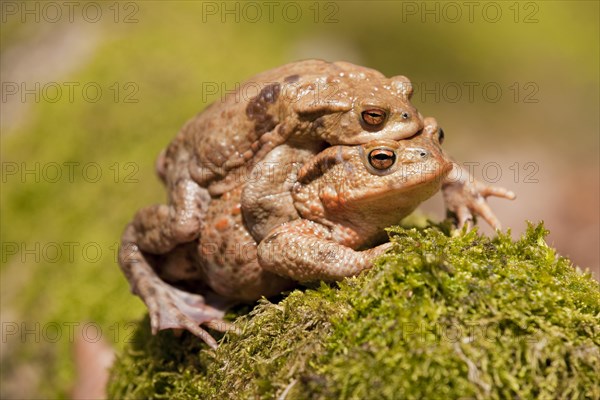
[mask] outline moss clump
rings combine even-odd
[[[587,274],[582,273],[544,243],[545,229],[541,225],[530,227],[521,239],[513,243],[506,233],[492,239],[470,232],[451,237],[435,226],[421,230],[396,228],[389,230],[396,247],[380,259],[371,271],[334,285],[321,284],[317,289],[296,290],[276,305],[262,300],[250,314],[238,317],[237,324],[244,330],[240,336],[227,335],[216,351],[210,351],[196,339],[186,334],[178,338],[168,331],[154,337],[148,334],[147,321],[142,323],[134,341],[119,358],[113,370],[109,391],[113,398],[261,398],[312,399],[459,398],[600,398],[600,285]]]

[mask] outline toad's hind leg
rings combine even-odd
[[[148,308],[151,322],[152,333],[156,334],[159,330],[168,329],[185,329],[199,337],[211,347],[215,348],[217,344],[214,338],[199,325],[203,325],[222,332],[235,330],[232,324],[223,320],[225,308],[207,304],[203,296],[182,291],[168,284],[160,278],[150,264],[148,258],[154,256],[144,254],[136,243],[137,234],[133,224],[129,224],[124,232],[119,253],[119,262],[123,271],[131,285],[132,293],[139,295]],[[183,260],[176,248],[168,257]]]
[[[154,254],[165,254],[179,244],[189,242],[198,238],[201,228],[201,222],[206,214],[206,210],[210,201],[210,196],[207,190],[201,187],[195,182],[187,177],[175,181],[169,189],[170,200],[168,205],[156,205],[143,208],[136,213],[132,222],[134,227],[135,243],[144,251]]]

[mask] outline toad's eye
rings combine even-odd
[[[445,136],[444,132],[442,128],[439,128],[438,133],[438,138],[439,144],[442,144],[444,140]]]
[[[362,112],[361,115],[364,122],[369,125],[375,126],[379,125],[383,123],[386,117],[386,112],[380,109],[374,109],[369,109]]]
[[[388,169],[393,166],[396,160],[396,155],[393,150],[387,149],[373,149],[369,154],[368,159],[371,166],[378,170],[384,170]]]
[[[401,116],[403,120],[408,120],[410,118],[410,114],[407,112],[403,112],[402,111]]]

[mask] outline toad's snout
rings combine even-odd
[[[431,157],[431,152],[425,148],[417,147],[409,147],[402,151],[399,155],[400,161],[403,163],[411,163],[422,162],[426,160]]]

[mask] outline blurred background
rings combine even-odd
[[[144,315],[143,303],[131,294],[115,260],[121,230],[139,207],[164,201],[165,193],[154,173],[154,159],[187,119],[252,75],[290,61],[307,58],[345,60],[377,69],[389,76],[403,74],[411,79],[415,88],[414,103],[425,116],[435,116],[446,132],[445,149],[481,180],[513,189],[519,197],[513,202],[493,198],[490,203],[505,226],[518,238],[528,221],[543,221],[551,232],[547,242],[579,266],[600,276],[599,53],[599,3],[583,1],[523,2],[192,2],[188,1],[116,2],[3,1],[1,22],[2,144],[1,239],[2,398],[67,398],[75,375],[71,354],[75,339],[105,340],[118,348],[132,336],[133,322]],[[436,220],[445,216],[439,195],[422,207]]]

